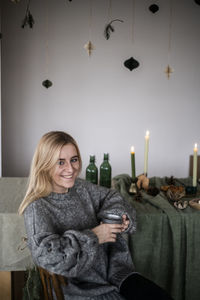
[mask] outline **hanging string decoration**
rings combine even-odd
[[[168,0],[170,1],[169,6],[170,11],[169,14],[169,30],[168,47],[168,64],[164,72],[166,73],[168,79],[169,79],[171,75],[174,71],[170,65],[169,61],[170,61],[171,44],[172,34],[172,9],[173,11],[172,6],[172,0]]]
[[[45,55],[46,72],[46,73],[48,77],[49,71],[49,8],[48,3],[49,5],[49,0],[46,0],[46,33],[45,38],[46,36]],[[51,81],[48,79],[47,79],[43,81],[42,84],[46,89],[47,87],[47,89],[53,85],[52,81]]]
[[[120,22],[124,22],[124,21],[119,19],[115,19],[113,20],[106,25],[104,32],[104,37],[108,40],[110,38],[110,34],[115,31],[114,26],[113,28],[112,23],[117,21]]]
[[[85,50],[87,51],[89,56],[91,56],[93,49],[94,51],[94,46],[91,41],[92,31],[92,0],[90,0],[90,8],[89,23],[89,40],[84,46]]]
[[[159,6],[155,4],[153,4],[149,6],[149,10],[153,13],[155,13],[159,10]]]
[[[131,57],[130,58],[124,61],[124,66],[127,68],[131,71],[134,69],[138,68],[140,64],[135,58]],[[131,34],[132,44],[134,44],[134,29],[135,13],[135,0],[132,0],[132,27]]]
[[[109,0],[108,13],[108,21],[105,27],[104,32],[104,37],[108,40],[110,37],[111,33],[115,31],[114,27],[113,27],[112,23],[117,21],[118,22],[122,22],[120,23],[124,22],[123,20],[119,19],[115,19],[111,20],[112,18],[112,0]]]
[[[28,25],[29,25],[30,29],[31,27],[32,29],[35,22],[32,15],[30,11],[30,0],[28,0],[28,2],[25,15],[24,19],[23,19],[21,27],[23,28]]]

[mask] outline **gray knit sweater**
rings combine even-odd
[[[125,231],[130,232],[135,232],[135,211],[115,190],[109,189],[95,185],[81,179],[77,179],[74,186],[65,194],[52,193],[48,196],[37,200],[31,203],[26,209],[24,213],[25,224],[28,240],[28,246],[31,252],[35,264],[54,273],[60,274],[68,278],[68,285],[62,288],[67,299],[72,300],[89,300],[124,299],[119,293],[120,283],[130,274],[134,272],[133,264],[128,249],[126,242],[123,237],[119,233],[115,243],[109,243],[99,244],[98,239],[91,229],[99,225],[100,221],[107,212],[121,215],[126,214],[130,221],[129,228]]]

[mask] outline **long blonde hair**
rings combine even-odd
[[[79,173],[81,169],[82,163],[80,153],[78,146],[75,140],[68,134],[62,131],[51,131],[42,136],[37,146],[32,160],[29,177],[28,186],[25,196],[20,206],[18,211],[20,215],[24,212],[25,208],[33,201],[42,197],[49,195],[52,191],[51,172],[59,158],[60,151],[63,146],[67,144],[71,144],[75,146],[79,159]]]

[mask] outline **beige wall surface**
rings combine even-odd
[[[136,156],[136,175],[143,173],[144,162],[144,138],[146,130],[150,131],[148,176],[168,176],[187,177],[189,172],[189,157],[193,152],[194,143],[200,144],[199,128],[200,94],[200,62],[199,58],[200,48],[200,7],[193,0],[159,1],[159,11],[153,15],[148,9],[149,3],[145,0],[117,0],[113,1],[103,0],[84,1],[80,0],[72,1],[37,0],[31,1],[30,9],[35,21],[33,29],[27,26],[22,30],[21,24],[25,14],[27,1],[21,1],[17,4],[12,1],[3,0],[1,18],[3,38],[2,43],[2,64],[1,68],[2,86],[2,126],[3,176],[27,176],[31,159],[37,143],[42,134],[50,130],[64,130],[72,134],[79,144],[83,160],[83,170],[81,176],[84,177],[90,154],[95,154],[98,168],[102,161],[104,153],[109,153],[114,175],[125,173],[131,174],[130,149],[134,144]],[[103,34],[105,26],[111,19],[120,19],[125,21],[112,23],[115,29],[111,36],[107,41]],[[122,63],[132,56],[140,63],[140,67],[130,72]],[[84,46],[90,39],[95,46],[90,58]],[[48,78],[54,83],[48,90],[42,86],[42,82]],[[174,69],[169,80],[166,75],[165,70],[168,64]],[[170,18],[171,2],[173,3],[172,14]],[[133,1],[136,7],[133,11]]]
[[[2,174],[2,142],[1,138],[2,140],[1,129],[1,38],[0,40],[0,177]],[[1,10],[2,2],[0,2],[0,17],[1,15]],[[1,32],[1,21],[0,23],[0,34]]]

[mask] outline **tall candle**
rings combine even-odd
[[[135,155],[134,148],[132,145],[131,150],[131,163],[132,177],[133,181],[135,178]]]
[[[145,140],[145,145],[144,160],[144,173],[147,177],[148,165],[148,159],[149,143],[149,131],[146,131]]]
[[[197,144],[194,145],[193,154],[193,187],[196,187],[197,185],[197,153],[198,151]]]

